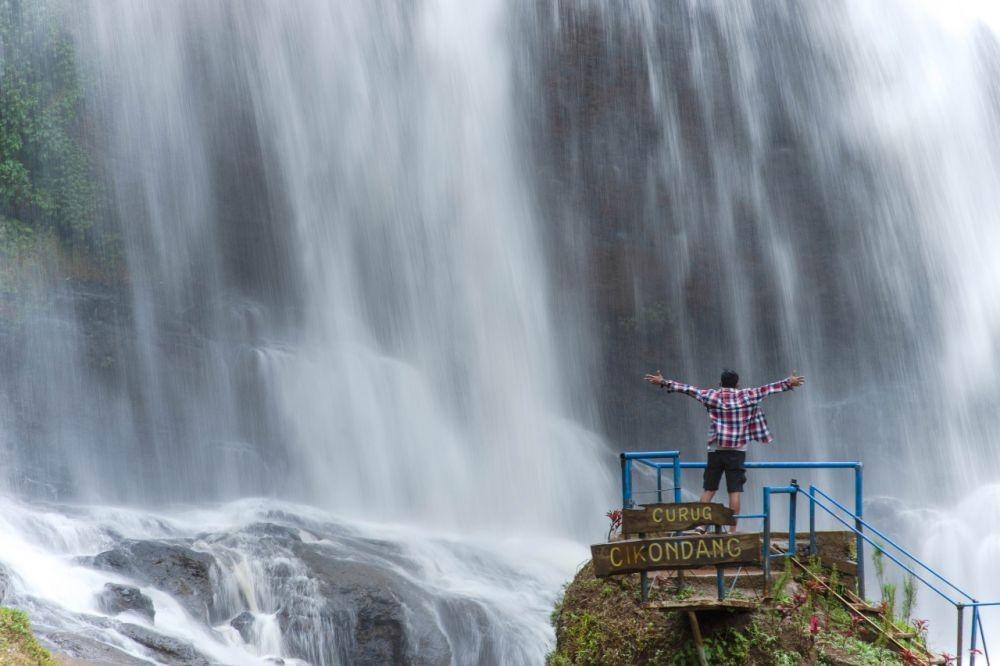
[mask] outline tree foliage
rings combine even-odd
[[[30,243],[38,234],[52,234],[68,245],[97,247],[96,226],[101,210],[101,191],[91,156],[84,141],[83,98],[72,38],[60,19],[55,5],[47,0],[0,0],[0,167],[0,251],[15,249]]]

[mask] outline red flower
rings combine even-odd
[[[811,635],[814,636],[818,633],[820,629],[818,617],[815,614],[811,616],[809,630]]]
[[[610,521],[608,537],[609,541],[615,531],[619,529],[622,523],[622,510],[618,509],[613,510],[609,510],[606,514]]]

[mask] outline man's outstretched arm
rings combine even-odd
[[[650,383],[667,389],[668,392],[677,392],[686,394],[704,403],[706,391],[702,389],[689,385],[671,380],[665,380],[659,370],[656,374],[648,374],[644,376],[644,380]]]
[[[754,388],[753,391],[758,399],[762,399],[774,393],[779,393],[797,388],[805,383],[805,377],[797,375],[794,370],[788,378],[780,381]]]

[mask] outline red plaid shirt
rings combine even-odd
[[[704,405],[708,411],[711,420],[708,443],[709,449],[745,450],[750,441],[756,441],[766,444],[773,441],[763,413],[759,406],[762,399],[772,394],[793,389],[786,378],[781,381],[754,388],[737,389],[723,388],[702,389],[668,379],[665,385],[666,391],[684,393],[696,399]]]

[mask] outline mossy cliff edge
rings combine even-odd
[[[836,572],[824,571],[814,562],[808,571],[788,570],[776,577],[771,598],[763,599],[759,589],[736,587],[732,595],[760,602],[751,612],[699,611],[698,617],[707,663],[717,666],[819,664],[845,665],[946,663],[945,657],[930,657],[923,648],[927,626],[916,620],[913,627],[896,617],[882,605],[864,618],[848,610],[829,589],[839,585]],[[576,664],[662,664],[695,665],[700,664],[687,613],[646,607],[641,601],[637,574],[597,579],[589,562],[566,588],[552,615],[557,640],[556,649],[548,656],[548,666]],[[679,585],[672,573],[655,581],[650,594],[650,601],[678,601],[694,598],[710,598],[714,593],[714,577],[685,576]],[[909,636],[903,650],[887,637]]]

